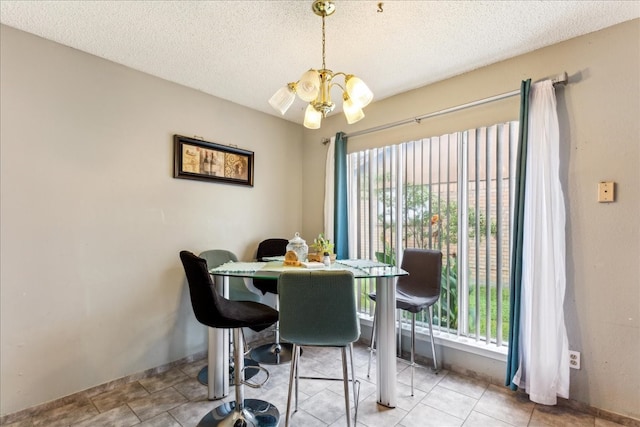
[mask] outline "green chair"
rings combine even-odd
[[[298,378],[333,380],[343,380],[344,389],[347,425],[351,426],[349,394],[349,382],[353,382],[353,394],[355,410],[354,425],[357,419],[359,384],[355,379],[353,356],[353,344],[360,336],[359,320],[357,313],[353,273],[347,271],[307,271],[293,270],[282,273],[278,280],[278,291],[280,302],[279,320],[281,337],[294,345],[293,346],[285,427],[290,426],[292,391],[295,383],[295,413],[298,405]],[[343,379],[332,378],[304,377],[299,376],[299,365],[301,346],[336,347],[341,349],[342,355]],[[349,378],[347,366],[347,348],[349,352],[351,368],[351,379]]]
[[[233,301],[249,301],[260,302],[260,295],[249,290],[246,285],[243,278],[239,277],[229,277],[229,299]],[[198,255],[207,261],[208,268],[214,268],[230,261],[237,262],[238,260],[235,254],[231,251],[220,249],[206,250]]]

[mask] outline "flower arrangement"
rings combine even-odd
[[[327,253],[332,254],[334,249],[334,245],[329,239],[325,238],[323,233],[320,233],[317,238],[314,239],[312,246],[316,253],[320,253],[322,254]]]
[[[330,240],[325,237],[323,233],[320,233],[317,238],[316,237],[311,245],[308,255],[309,261],[315,261],[322,262],[324,254],[329,254],[331,262],[335,262],[336,256],[334,253],[334,244]]]

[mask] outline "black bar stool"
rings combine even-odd
[[[250,354],[252,359],[259,363],[275,365],[291,361],[292,355],[292,344],[280,342],[279,325],[276,323],[274,342],[262,345],[252,350]],[[285,255],[287,246],[289,241],[283,238],[272,238],[261,241],[258,246],[256,258],[261,262],[266,257],[281,256]],[[270,293],[275,294],[276,298],[276,310],[279,310],[279,301],[277,284],[277,280],[259,279],[253,279],[253,285],[265,294]]]
[[[429,312],[428,318],[434,369],[437,373],[437,363],[432,324],[432,307],[439,299],[441,290],[442,252],[437,250],[409,248],[404,250],[401,268],[409,273],[409,275],[399,277],[397,282],[396,295],[396,308],[412,313],[411,334],[411,352],[410,356],[411,378],[411,395],[414,396],[415,338],[415,330],[416,314],[428,308]],[[369,377],[374,346],[377,311],[377,306],[373,321],[367,377]],[[376,293],[372,293],[368,296],[376,302]]]
[[[244,380],[244,372],[243,341],[241,328],[248,327],[256,331],[264,330],[278,321],[278,312],[269,306],[251,301],[231,301],[219,295],[208,271],[206,260],[186,251],[181,251],[180,256],[187,278],[192,306],[196,317],[200,323],[213,328],[232,329],[234,335],[235,401],[223,404],[215,408],[204,416],[196,426],[201,427],[227,426],[240,427],[278,427],[280,415],[276,407],[270,403],[262,400],[244,398],[244,386],[261,387],[269,378],[268,371],[261,367],[250,367],[266,372],[267,378],[260,384],[249,383]]]
[[[231,277],[229,280],[229,299],[233,301],[251,301],[260,302],[260,295],[249,290],[245,284],[244,279],[240,277]],[[222,249],[214,249],[201,252],[198,256],[206,260],[209,269],[217,267],[229,261],[237,262],[238,258],[233,252]],[[197,377],[199,382],[204,385],[208,385],[208,366],[204,366],[200,371]],[[232,359],[232,363],[229,368],[229,374],[230,384],[234,386],[235,364]],[[251,369],[247,368],[245,371],[245,380],[249,379],[258,373],[258,369]],[[248,357],[244,357],[244,366],[258,366],[259,363]],[[246,345],[246,341],[244,341],[243,354],[247,355],[249,352]]]

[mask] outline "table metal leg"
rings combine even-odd
[[[377,308],[376,337],[377,349],[376,354],[377,368],[377,402],[387,407],[395,408],[397,403],[396,382],[396,356],[395,352],[396,324],[396,302],[395,298],[396,286],[396,282],[395,277],[377,277],[376,282]]]
[[[208,400],[216,400],[226,397],[229,393],[229,337],[228,330],[216,328],[209,328],[208,353]],[[216,287],[219,293],[228,299],[229,278],[226,276],[214,276]]]

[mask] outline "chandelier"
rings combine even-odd
[[[363,108],[371,102],[373,94],[364,82],[354,75],[341,72],[335,73],[325,67],[325,17],[330,16],[335,10],[335,5],[333,1],[315,0],[312,5],[313,12],[322,18],[322,69],[311,69],[305,72],[297,82],[289,83],[280,89],[270,98],[269,103],[272,107],[284,115],[293,102],[296,94],[304,101],[309,103],[305,111],[304,126],[310,129],[316,129],[320,128],[322,118],[327,116],[335,107],[335,103],[331,99],[331,89],[336,85],[342,90],[343,110],[347,121],[350,125],[364,118]],[[341,75],[344,80],[344,86],[333,80]]]

